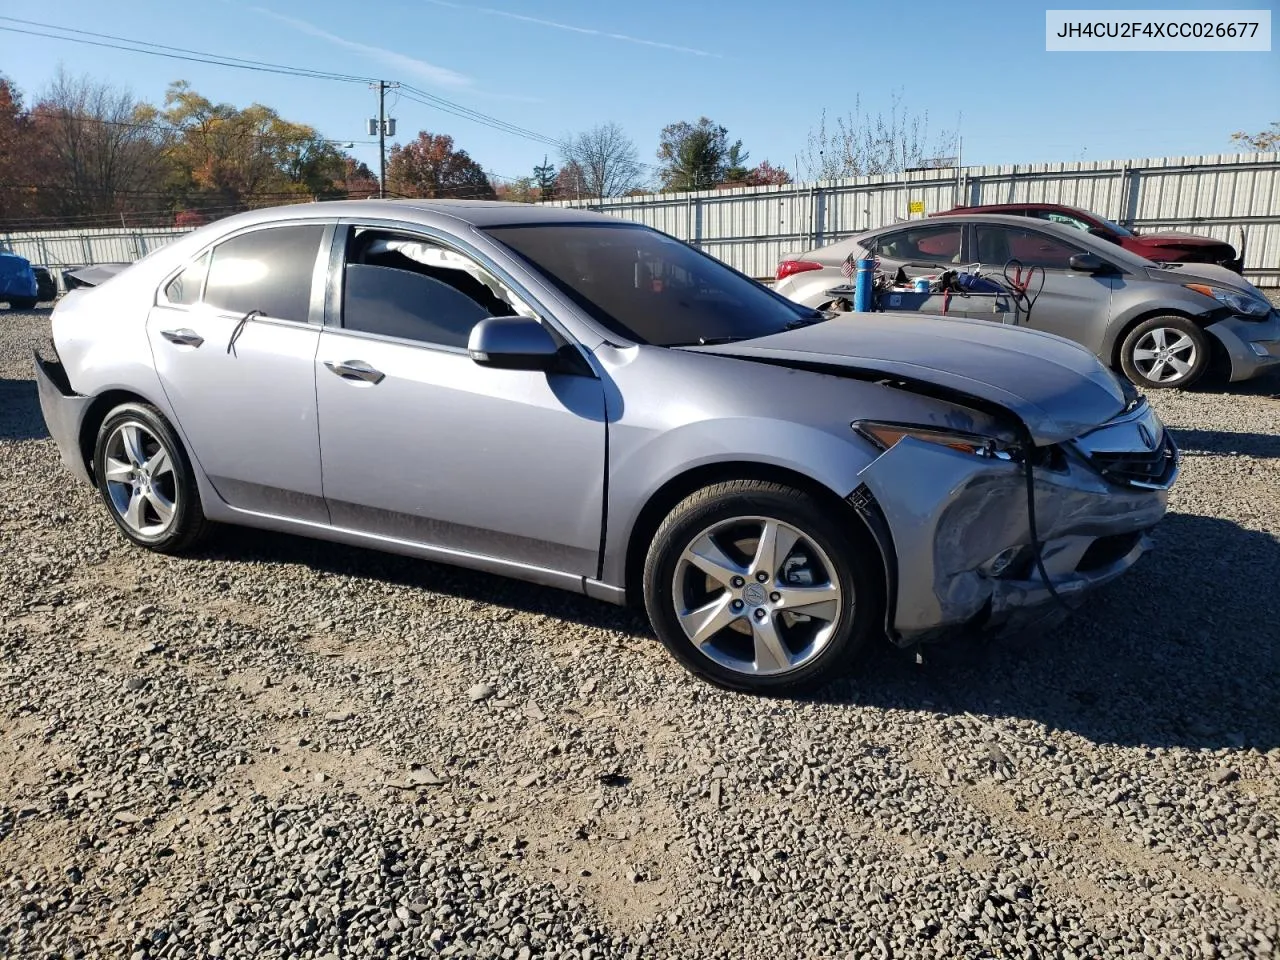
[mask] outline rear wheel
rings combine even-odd
[[[9,302],[11,309],[16,310],[24,311],[33,309],[37,304],[37,300],[33,298],[11,298]]]
[[[1134,383],[1149,389],[1182,388],[1190,386],[1204,374],[1210,359],[1209,343],[1204,331],[1185,317],[1171,315],[1151,318],[1139,324],[1126,336],[1121,349],[1121,364],[1124,372]]]
[[[770,482],[738,481],[707,487],[678,504],[659,529],[650,548],[644,571],[645,605],[654,628],[668,650],[690,670],[720,687],[762,693],[795,693],[818,688],[837,676],[866,645],[880,617],[879,554],[866,538],[857,535],[856,518],[833,516],[832,508],[806,492]]]
[[[133,543],[161,552],[176,553],[194,546],[203,536],[207,526],[189,460],[168,423],[155,407],[131,402],[114,409],[100,426],[95,447],[94,471],[100,494],[115,524]]]

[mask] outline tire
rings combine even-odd
[[[127,403],[113,409],[100,426],[94,447],[94,473],[99,492],[111,518],[124,535],[135,544],[162,553],[179,553],[194,547],[205,535],[208,527],[189,459],[169,424],[155,407],[140,403]]]
[[[27,298],[12,298],[9,302],[11,310],[24,311],[33,309],[38,303],[37,299]]]
[[[1180,316],[1170,315],[1146,319],[1131,330],[1122,343],[1120,356],[1123,372],[1135,384],[1150,389],[1187,388],[1202,377],[1210,364],[1210,344],[1203,330],[1192,321]]]
[[[660,526],[650,546],[644,568],[643,587],[646,610],[655,632],[670,652],[692,672],[715,685],[732,690],[768,694],[798,694],[819,688],[843,673],[883,624],[881,586],[884,571],[877,547],[861,532],[855,515],[833,515],[833,508],[809,493],[776,483],[733,481],[704,488],[679,503]],[[760,541],[772,523],[773,562],[761,556]],[[792,535],[799,537],[783,555],[777,555]]]

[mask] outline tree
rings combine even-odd
[[[563,164],[556,176],[554,186],[554,194],[558,199],[579,200],[589,198],[593,196],[588,190],[586,184],[586,177],[582,168],[579,164],[573,161],[569,161]]]
[[[701,117],[695,124],[684,121],[670,124],[662,129],[657,157],[662,163],[659,174],[664,191],[691,190],[712,187],[727,179],[731,168],[735,179],[742,179],[747,172],[744,165],[748,155],[742,148],[741,140],[729,144],[727,127],[715,124],[708,117]]]
[[[893,173],[924,165],[944,151],[954,142],[954,134],[944,132],[930,139],[927,112],[913,115],[902,108],[900,93],[891,95],[888,112],[865,113],[860,96],[855,97],[853,107],[846,116],[836,117],[834,129],[828,129],[825,110],[817,127],[810,130],[805,149],[799,157],[808,177],[822,179]]]
[[[334,184],[347,199],[367,199],[378,195],[378,181],[369,167],[363,162],[349,156],[344,156],[342,160],[343,168],[341,180]]]
[[[775,167],[766,159],[756,167],[749,171],[745,179],[746,183],[751,186],[774,185],[784,185],[792,182],[792,178],[788,171],[781,167]]]
[[[539,191],[539,199],[544,201],[555,199],[557,174],[555,166],[549,162],[545,155],[543,165],[536,165],[533,169],[534,180]]]
[[[135,99],[129,92],[85,77],[71,78],[61,71],[30,112],[34,131],[31,147],[39,173],[39,204],[43,213],[67,217],[110,216],[132,211],[162,210],[165,198],[157,185],[164,177],[166,134],[156,125],[154,108]]]
[[[541,192],[533,177],[522,177],[505,183],[501,183],[495,188],[496,198],[503,201],[511,202],[532,203],[538,201],[541,197]]]
[[[1272,122],[1267,129],[1254,134],[1238,131],[1231,135],[1231,140],[1235,143],[1255,152],[1265,152],[1280,149],[1280,122]]]
[[[731,146],[725,162],[724,180],[730,182],[746,182],[751,172],[745,165],[750,155],[742,147],[741,140]]]
[[[496,195],[493,187],[483,170],[464,150],[456,150],[451,136],[420,131],[416,139],[405,146],[393,145],[387,167],[389,190],[401,196],[428,198],[494,199]]]
[[[6,78],[0,75],[0,218],[11,220],[32,215],[36,209],[35,185],[38,177],[34,162],[33,126],[30,117],[23,108],[22,95]]]
[[[581,194],[594,198],[620,196],[639,184],[641,167],[636,146],[617,123],[610,122],[595,127],[578,135],[566,137],[562,151],[565,165],[575,165],[580,176]]]

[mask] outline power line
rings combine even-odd
[[[0,15],[0,20],[60,32],[48,33],[14,27],[0,26],[0,30],[64,41],[122,50],[192,62],[199,62],[257,71],[345,82],[368,83],[371,78],[291,66],[211,53],[133,39]],[[81,36],[63,36],[62,33],[73,33]]]

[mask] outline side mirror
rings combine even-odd
[[[537,320],[521,316],[490,317],[480,321],[472,328],[468,342],[468,354],[479,365],[503,369],[522,370],[550,370],[559,364],[559,345],[550,332]]]
[[[1103,272],[1111,268],[1109,264],[1096,254],[1089,252],[1073,254],[1069,260],[1070,269],[1075,272],[1094,273]]]

